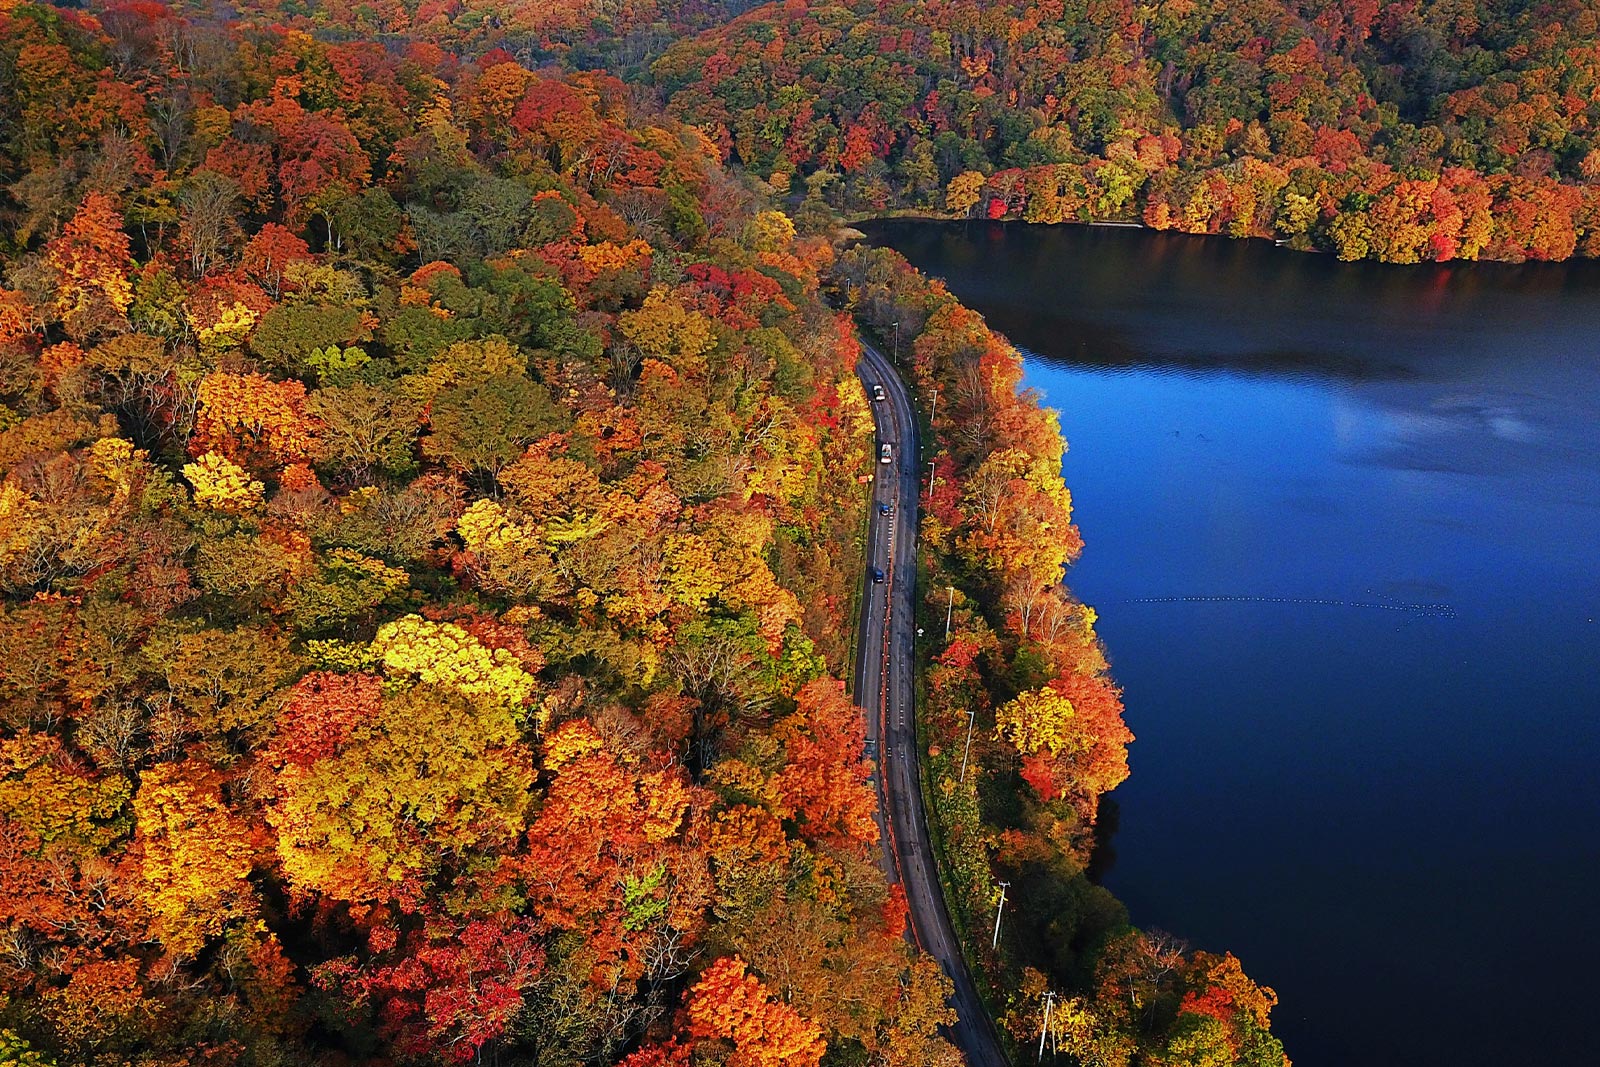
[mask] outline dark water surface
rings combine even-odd
[[[1250,243],[1121,230],[892,222],[870,232],[936,276],[1030,354],[1027,379],[1059,410],[1070,447],[1065,471],[1088,550],[1068,580],[1097,609],[1137,741],[1107,882],[1142,924],[1176,932],[1202,948],[1231,950],[1282,998],[1274,1024],[1298,1067],[1489,1067],[1600,1062],[1593,1020],[1600,1017],[1600,449],[1600,269],[1594,266],[1361,267]]]

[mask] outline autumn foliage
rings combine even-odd
[[[731,1041],[735,1055],[727,1062],[738,1067],[778,1067],[782,1065],[817,1066],[825,1049],[820,1030],[785,1005],[776,1002],[758,979],[746,973],[746,963],[735,956],[714,963],[691,990],[686,1010],[691,1036]]]
[[[675,113],[704,126],[732,160],[808,200],[800,216],[905,207],[969,217],[1049,223],[1117,220],[1164,230],[1276,239],[1292,247],[1399,263],[1460,259],[1555,260],[1600,254],[1600,134],[1593,102],[1595,11],[1583,2],[1544,3],[1513,14],[1389,0],[1339,4],[1076,4],[1036,0],[850,0],[842,4],[771,4],[714,30],[678,39],[649,68]],[[690,25],[695,4],[675,5]]]
[[[848,320],[822,302],[820,273],[833,251],[748,194],[697,130],[645,108],[611,75],[530,70],[498,52],[472,62],[417,41],[395,50],[246,16],[193,22],[157,3],[78,10],[0,5],[0,164],[7,190],[0,214],[0,811],[0,1059],[43,1064],[618,1062],[818,1063],[828,1047],[946,1062],[944,984],[889,921],[858,711],[843,691],[851,587],[860,574],[858,471],[868,468],[871,425]],[[816,934],[807,958],[782,956],[782,930],[799,921]]]

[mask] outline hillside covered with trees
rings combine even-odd
[[[400,56],[268,27],[197,25],[144,4],[102,16],[24,5],[0,13],[7,249],[0,311],[0,896],[0,1027],[53,1063],[376,1062],[677,1063],[687,1056],[815,1065],[827,1046],[884,1063],[949,1063],[938,969],[913,956],[878,868],[859,715],[841,689],[871,427],[849,326],[816,295],[831,248],[805,240],[721,172],[702,137],[671,119],[631,114],[613,78],[540,76],[511,63],[463,64],[422,43]]]
[[[858,214],[905,208],[1042,222],[1121,220],[1187,232],[1277,239],[1295,247],[1399,263],[1455,259],[1559,259],[1600,254],[1600,12],[1593,0],[1251,0],[1168,0],[1150,5],[1066,0],[790,0],[764,6],[713,31],[677,42],[649,69],[675,114],[706,128],[728,157],[787,191]]]

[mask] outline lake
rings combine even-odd
[[[1087,548],[1068,581],[1096,609],[1134,732],[1131,779],[1114,793],[1120,815],[1105,883],[1127,903],[1135,921],[1241,957],[1248,973],[1280,994],[1273,1025],[1298,1067],[1593,1063],[1600,916],[1600,485],[1600,266],[1590,265],[1357,266],[1253,243],[1118,229],[908,221],[876,223],[868,233],[936,276],[1028,353],[1027,380],[1059,411],[1070,448],[1064,467]]]

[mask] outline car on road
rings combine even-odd
[[[883,464],[888,464],[892,462],[892,445],[888,442],[883,442],[880,446],[879,462]]]
[[[874,584],[882,584],[885,580],[885,575],[883,570],[874,566],[871,571],[872,580]]]
[[[882,516],[891,516],[894,511],[893,503],[880,503],[878,506],[878,513]]]
[[[870,760],[876,760],[878,753],[878,747],[876,739],[867,739],[864,744],[863,755]]]
[[[874,383],[871,388],[871,399],[876,402],[881,402],[887,400],[887,395],[883,384]]]

